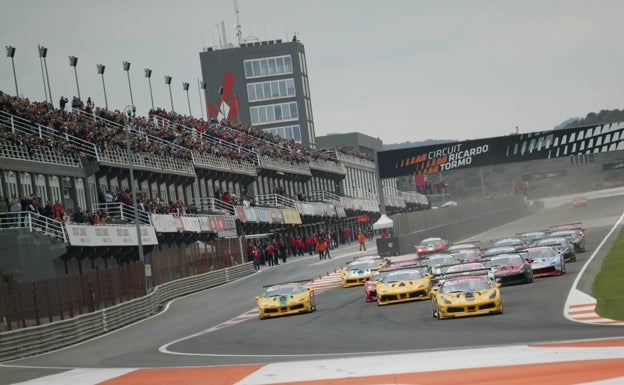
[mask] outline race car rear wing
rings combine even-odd
[[[432,270],[431,274],[435,277],[443,276],[447,274],[455,274],[453,273],[447,273],[448,268],[450,267],[463,265],[466,263],[456,263],[452,264],[446,265],[441,265],[433,267],[427,265],[423,265],[433,270],[434,269],[442,272],[439,273],[434,273]],[[489,270],[489,268],[483,268],[479,269],[465,270],[463,271],[484,270]],[[480,263],[489,261],[489,259],[482,259],[475,263]]]
[[[447,280],[453,278],[463,277],[486,276],[491,279],[493,273],[490,268],[481,268],[479,269],[466,270],[464,271],[447,273],[440,276],[438,280]]]

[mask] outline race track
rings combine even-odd
[[[5,363],[0,366],[0,384],[12,384],[74,368],[145,368],[256,364],[405,353],[435,352],[465,348],[487,348],[500,346],[623,336],[621,327],[578,323],[564,318],[565,304],[577,274],[624,211],[624,200],[621,195],[591,200],[588,207],[574,208],[569,204],[547,208],[520,220],[472,237],[485,243],[489,240],[563,223],[582,222],[587,229],[587,252],[577,254],[578,262],[567,264],[567,273],[562,276],[536,279],[533,284],[503,287],[504,314],[438,321],[431,316],[431,302],[426,301],[384,306],[364,302],[362,287],[341,288],[335,272],[353,256],[373,254],[375,245],[370,243],[368,252],[358,252],[356,243],[333,251],[333,259],[320,262],[316,256],[292,258],[287,264],[269,268],[237,282],[190,295],[172,302],[165,311],[149,319],[90,341],[52,353]],[[317,312],[259,321],[256,313],[254,296],[260,293],[263,285],[311,278],[317,290]],[[617,230],[596,254],[579,282],[578,288],[589,294],[593,277],[599,270],[602,258],[616,235]]]

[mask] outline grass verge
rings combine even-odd
[[[602,265],[601,270],[598,274],[592,286],[592,295],[597,301],[595,312],[602,317],[611,319],[624,321],[624,229],[622,229],[605,258]]]

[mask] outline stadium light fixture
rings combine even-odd
[[[164,78],[165,80],[165,84],[168,85],[169,89],[170,98],[171,104],[171,111],[176,111],[174,110],[173,97],[172,99],[171,85],[172,77],[167,75],[166,74]]]
[[[203,89],[205,94],[205,90],[207,87],[207,82],[203,81],[200,81],[198,78],[198,82],[199,86],[198,88],[199,94],[200,107],[202,120],[204,116],[203,108],[202,93],[202,91]]]
[[[143,70],[145,71],[144,72],[145,76],[148,80],[150,95],[151,100],[152,110],[154,110],[154,105],[152,89],[151,80],[152,70],[147,68]]]
[[[132,91],[131,85],[129,72],[131,63],[126,61],[123,61],[123,70],[126,71],[128,80],[130,96],[131,100],[131,105],[134,106],[133,96]]]
[[[184,82],[182,83],[183,87],[183,90],[186,91],[187,97],[188,106],[189,110],[189,116],[192,116],[190,101],[189,92],[189,86],[190,86],[188,82]]]
[[[13,72],[15,84],[16,92],[16,96],[20,97],[19,96],[18,85],[16,75],[14,60],[15,51],[16,51],[15,47],[11,46],[6,46],[6,51],[7,57],[11,58]]]
[[[97,73],[101,75],[103,88],[104,95],[105,101],[105,108],[108,110],[107,96],[106,91],[104,79],[105,66],[101,64],[97,64]]]
[[[77,68],[78,58],[74,56],[69,56],[69,65],[74,68],[75,78],[76,82],[78,99],[82,100],[81,99],[81,96],[79,86],[77,74]]]
[[[44,92],[46,96],[47,101],[49,95],[49,101],[52,105],[53,102],[47,68],[47,63],[46,59],[47,55],[47,48],[40,45],[38,45],[38,51],[41,65],[43,81]],[[46,87],[46,79],[47,81],[47,90]],[[45,75],[44,72],[44,65],[45,67]]]

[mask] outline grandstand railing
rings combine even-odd
[[[314,160],[310,160],[309,165],[310,169],[313,169],[337,174],[346,175],[346,169],[344,165],[335,161],[331,161],[320,159],[316,159]]]
[[[196,167],[205,167],[226,172],[230,172],[241,173],[252,176],[256,176],[256,167],[254,163],[244,160],[232,160],[222,157],[209,154],[201,154],[196,151],[192,151],[193,161]]]
[[[26,146],[8,142],[0,143],[0,158],[4,158],[30,161],[46,163],[50,163],[58,165],[75,167],[79,168],[82,167],[82,162],[80,157],[75,154],[67,153],[62,153],[58,150],[47,146],[41,146],[34,151],[32,151]]]
[[[326,191],[318,190],[320,191],[313,191],[308,194],[307,193],[307,198],[309,201],[313,201],[330,202],[334,204],[339,205],[340,203],[340,196],[336,194]]]
[[[98,203],[92,205],[92,212],[97,213],[101,210],[105,211],[109,219],[115,219],[129,223],[136,223],[135,209],[133,206],[125,204],[121,202],[114,202],[112,203]],[[139,220],[139,223],[152,225],[151,218],[148,212],[138,208],[136,209]],[[107,223],[101,223],[104,225]]]
[[[379,200],[378,195],[369,191],[360,189],[347,189],[349,190],[345,190],[345,195],[350,197],[357,198],[362,198],[372,200]]]
[[[372,169],[376,168],[375,167],[375,162],[371,160],[356,157],[351,155],[347,155],[339,152],[336,152],[336,156],[339,161],[349,163],[356,164]]]
[[[163,128],[173,128],[174,126],[183,128],[186,132],[190,132],[195,140],[204,140],[211,144],[224,147],[234,151],[247,154],[251,156],[253,160],[257,162],[258,156],[256,152],[249,149],[219,138],[207,133],[203,133],[194,128],[178,123],[174,123],[167,119],[156,115],[154,115],[151,120],[156,126]],[[220,125],[219,125],[219,127],[225,127]]]
[[[0,126],[4,126],[12,131],[10,132],[36,136],[41,139],[50,139],[56,142],[60,140],[60,144],[69,144],[76,152],[91,158],[97,158],[97,148],[95,144],[58,131],[52,128],[32,123],[28,120],[0,110]]]
[[[114,147],[101,151],[98,158],[100,162],[119,167],[127,168],[132,160],[132,167],[148,170],[159,170],[160,172],[175,173],[190,176],[195,176],[195,169],[192,163],[183,159],[166,156],[161,156],[146,152],[133,152],[130,158],[125,149]]]
[[[197,206],[199,210],[212,213],[221,213],[231,215],[233,215],[234,211],[234,206],[231,204],[217,198],[211,197],[204,197],[199,199]]]
[[[310,166],[306,163],[298,163],[277,159],[271,158],[267,156],[263,156],[259,158],[258,167],[268,168],[286,173],[303,174],[301,175],[311,176]]]
[[[296,209],[297,205],[297,201],[279,194],[264,194],[256,196],[256,201],[258,206],[273,207],[283,207],[292,209]]]
[[[65,233],[63,223],[40,214],[27,211],[5,213],[1,218],[0,216],[0,229],[8,229],[27,228],[30,232],[37,233],[41,233],[48,236],[59,239],[64,242],[68,241]]]
[[[233,133],[236,135],[241,135],[243,134],[250,137],[255,141],[261,142],[264,145],[278,148],[285,153],[293,153],[291,148],[265,139],[251,134],[248,132],[243,132],[239,130],[223,124],[219,123],[216,126],[220,128]]]

